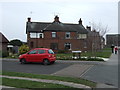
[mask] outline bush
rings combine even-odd
[[[30,50],[28,46],[27,45],[24,45],[20,46],[19,50],[19,54],[24,54]]]

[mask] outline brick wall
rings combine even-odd
[[[30,39],[29,32],[27,36],[28,38],[27,37],[29,47],[32,49],[32,48],[41,47],[50,48],[51,43],[57,43],[58,45],[58,50],[64,50],[65,48],[65,43],[70,43],[71,45],[71,50],[77,50],[86,51],[88,47],[85,48],[84,45],[84,43],[87,41],[83,39],[77,39],[77,33],[75,32],[70,32],[70,39],[66,39],[65,37],[65,33],[67,32],[56,32],[57,36],[56,38],[52,38],[52,33],[48,31],[47,31],[45,32],[44,33],[44,38],[31,38]],[[33,42],[33,47],[31,47],[31,42]]]

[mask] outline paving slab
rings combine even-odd
[[[88,72],[86,71],[90,69],[88,68],[90,68],[95,65],[90,65],[78,64],[74,64],[70,66],[61,70],[54,73],[51,75],[64,76],[74,77],[78,77],[78,78],[82,76],[85,72]]]

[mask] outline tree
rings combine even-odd
[[[29,47],[28,46],[23,44],[24,45],[20,46],[19,50],[19,54],[24,54],[29,51]]]
[[[102,46],[103,42],[102,40],[104,39],[104,35],[110,30],[107,25],[105,26],[104,24],[103,26],[101,22],[100,22],[97,24],[93,22],[91,24],[93,32],[92,36],[93,38],[91,42],[92,42],[92,53],[96,58],[96,52],[99,50],[98,47],[101,49],[103,45]]]
[[[93,22],[92,21],[91,25],[94,31],[95,29],[98,33],[99,31],[100,36],[104,37],[104,35],[111,29],[109,29],[107,24],[106,26],[104,25],[100,22],[97,24]]]
[[[22,41],[21,41],[17,39],[13,39],[15,40],[11,40],[9,44],[15,46],[21,46],[23,44]]]

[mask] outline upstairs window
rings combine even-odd
[[[77,40],[78,39],[86,39],[87,37],[87,35],[85,34],[78,34]]]
[[[52,38],[56,38],[56,32],[52,32]]]
[[[37,34],[35,33],[30,33],[30,38],[36,38],[37,36]]]
[[[43,33],[38,33],[38,38],[44,38]]]
[[[43,33],[30,33],[30,38],[44,38],[44,37]]]
[[[70,39],[70,32],[66,32],[65,37],[66,39]]]

